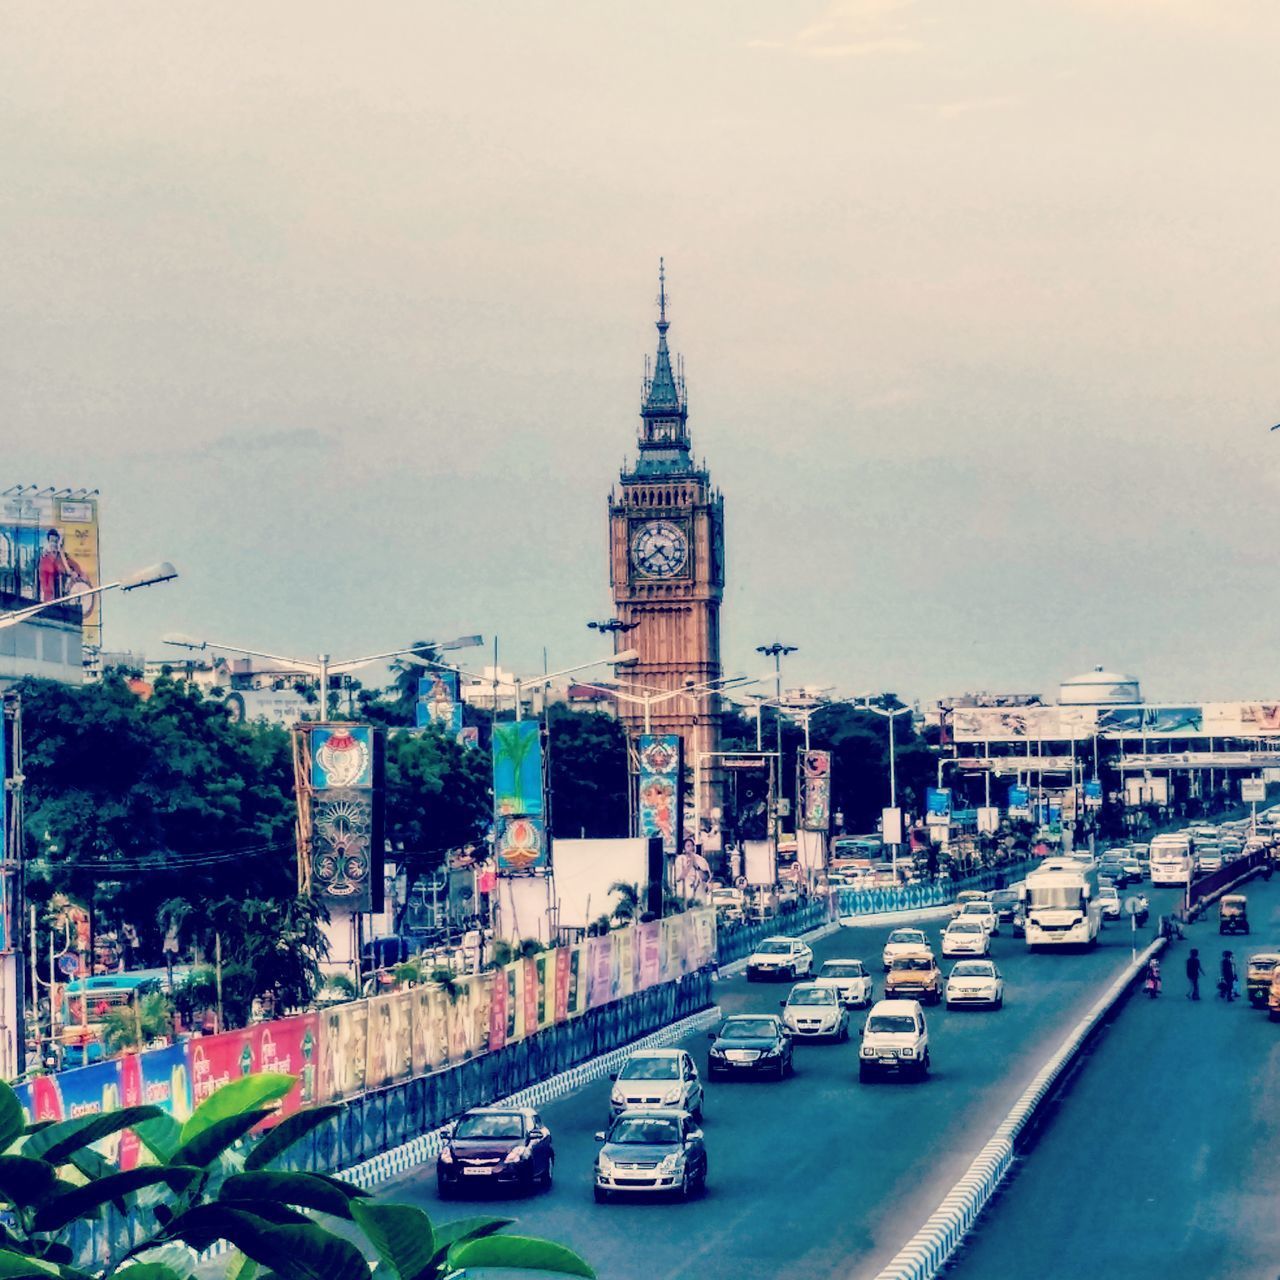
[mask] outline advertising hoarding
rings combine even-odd
[[[831,752],[824,750],[805,750],[800,757],[800,792],[802,807],[802,824],[805,830],[826,831],[830,829],[831,807]]]
[[[419,679],[416,709],[416,723],[419,728],[433,725],[455,738],[462,730],[462,704],[459,697],[459,676],[455,670],[435,672]]]
[[[1266,782],[1261,778],[1248,778],[1240,780],[1241,802],[1251,803],[1256,802],[1264,802],[1266,798]]]
[[[887,845],[899,845],[903,843],[903,833],[902,812],[900,808],[886,808],[882,809],[881,832],[883,843]]]
[[[641,735],[637,741],[639,776],[638,786],[640,829],[643,836],[661,838],[664,856],[674,857],[680,848],[683,808],[681,795],[682,779],[682,741],[679,735]]]
[[[506,876],[546,871],[549,864],[549,845],[544,821],[530,817],[501,816],[497,822],[496,855],[498,874]]]
[[[947,788],[928,787],[926,791],[926,824],[931,825],[949,825],[951,812],[951,790]]]
[[[495,812],[503,816],[543,816],[543,771],[540,726],[537,721],[517,721],[512,723],[495,725],[493,729],[493,784]]]

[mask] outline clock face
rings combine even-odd
[[[687,571],[689,555],[688,539],[684,529],[671,521],[657,520],[642,524],[633,532],[631,546],[631,561],[638,575],[655,578],[668,578],[678,576]]]

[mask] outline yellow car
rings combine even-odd
[[[940,1002],[942,994],[942,976],[932,952],[925,949],[917,949],[896,956],[892,959],[889,971],[884,980],[884,996],[885,1000],[914,999],[926,1004],[935,1005]]]

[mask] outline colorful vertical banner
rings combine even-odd
[[[531,817],[501,816],[497,821],[496,858],[499,874],[506,876],[547,871],[549,844],[543,820]]]
[[[504,970],[499,969],[492,972],[492,983],[490,1001],[489,1032],[488,1048],[491,1053],[506,1047],[507,1039],[507,978]]]
[[[419,680],[416,710],[416,723],[419,728],[434,726],[456,738],[462,731],[462,704],[459,697],[459,676],[455,670],[435,672]]]
[[[639,941],[638,954],[640,979],[636,989],[642,989],[659,984],[662,964],[663,921],[651,921],[638,926]]]
[[[537,721],[517,721],[512,723],[495,725],[493,731],[493,783],[495,811],[500,816],[541,816],[543,812],[543,774],[540,726]]]
[[[555,1001],[554,1016],[556,1024],[568,1020],[570,1005],[570,988],[572,964],[577,949],[560,947],[554,951],[555,965]]]
[[[799,792],[801,797],[803,829],[813,831],[826,831],[830,829],[831,806],[831,752],[824,750],[807,750],[801,753],[800,762],[801,772]]]
[[[638,739],[639,780],[638,785],[640,827],[641,835],[661,838],[665,856],[674,857],[680,849],[682,818],[681,788],[682,782],[682,740],[679,735],[641,735]]]
[[[930,825],[946,825],[950,823],[951,811],[951,790],[947,788],[928,787],[926,791],[926,823]]]

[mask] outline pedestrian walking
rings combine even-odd
[[[1161,978],[1159,961],[1153,956],[1148,962],[1143,986],[1150,999],[1158,998],[1161,988]]]
[[[1197,948],[1192,948],[1186,962],[1185,966],[1189,987],[1187,998],[1196,1001],[1200,1000],[1199,985],[1200,978],[1204,973]]]
[[[1229,1002],[1233,1001],[1236,997],[1237,970],[1230,950],[1223,950],[1220,968],[1221,974],[1218,986],[1220,997]]]

